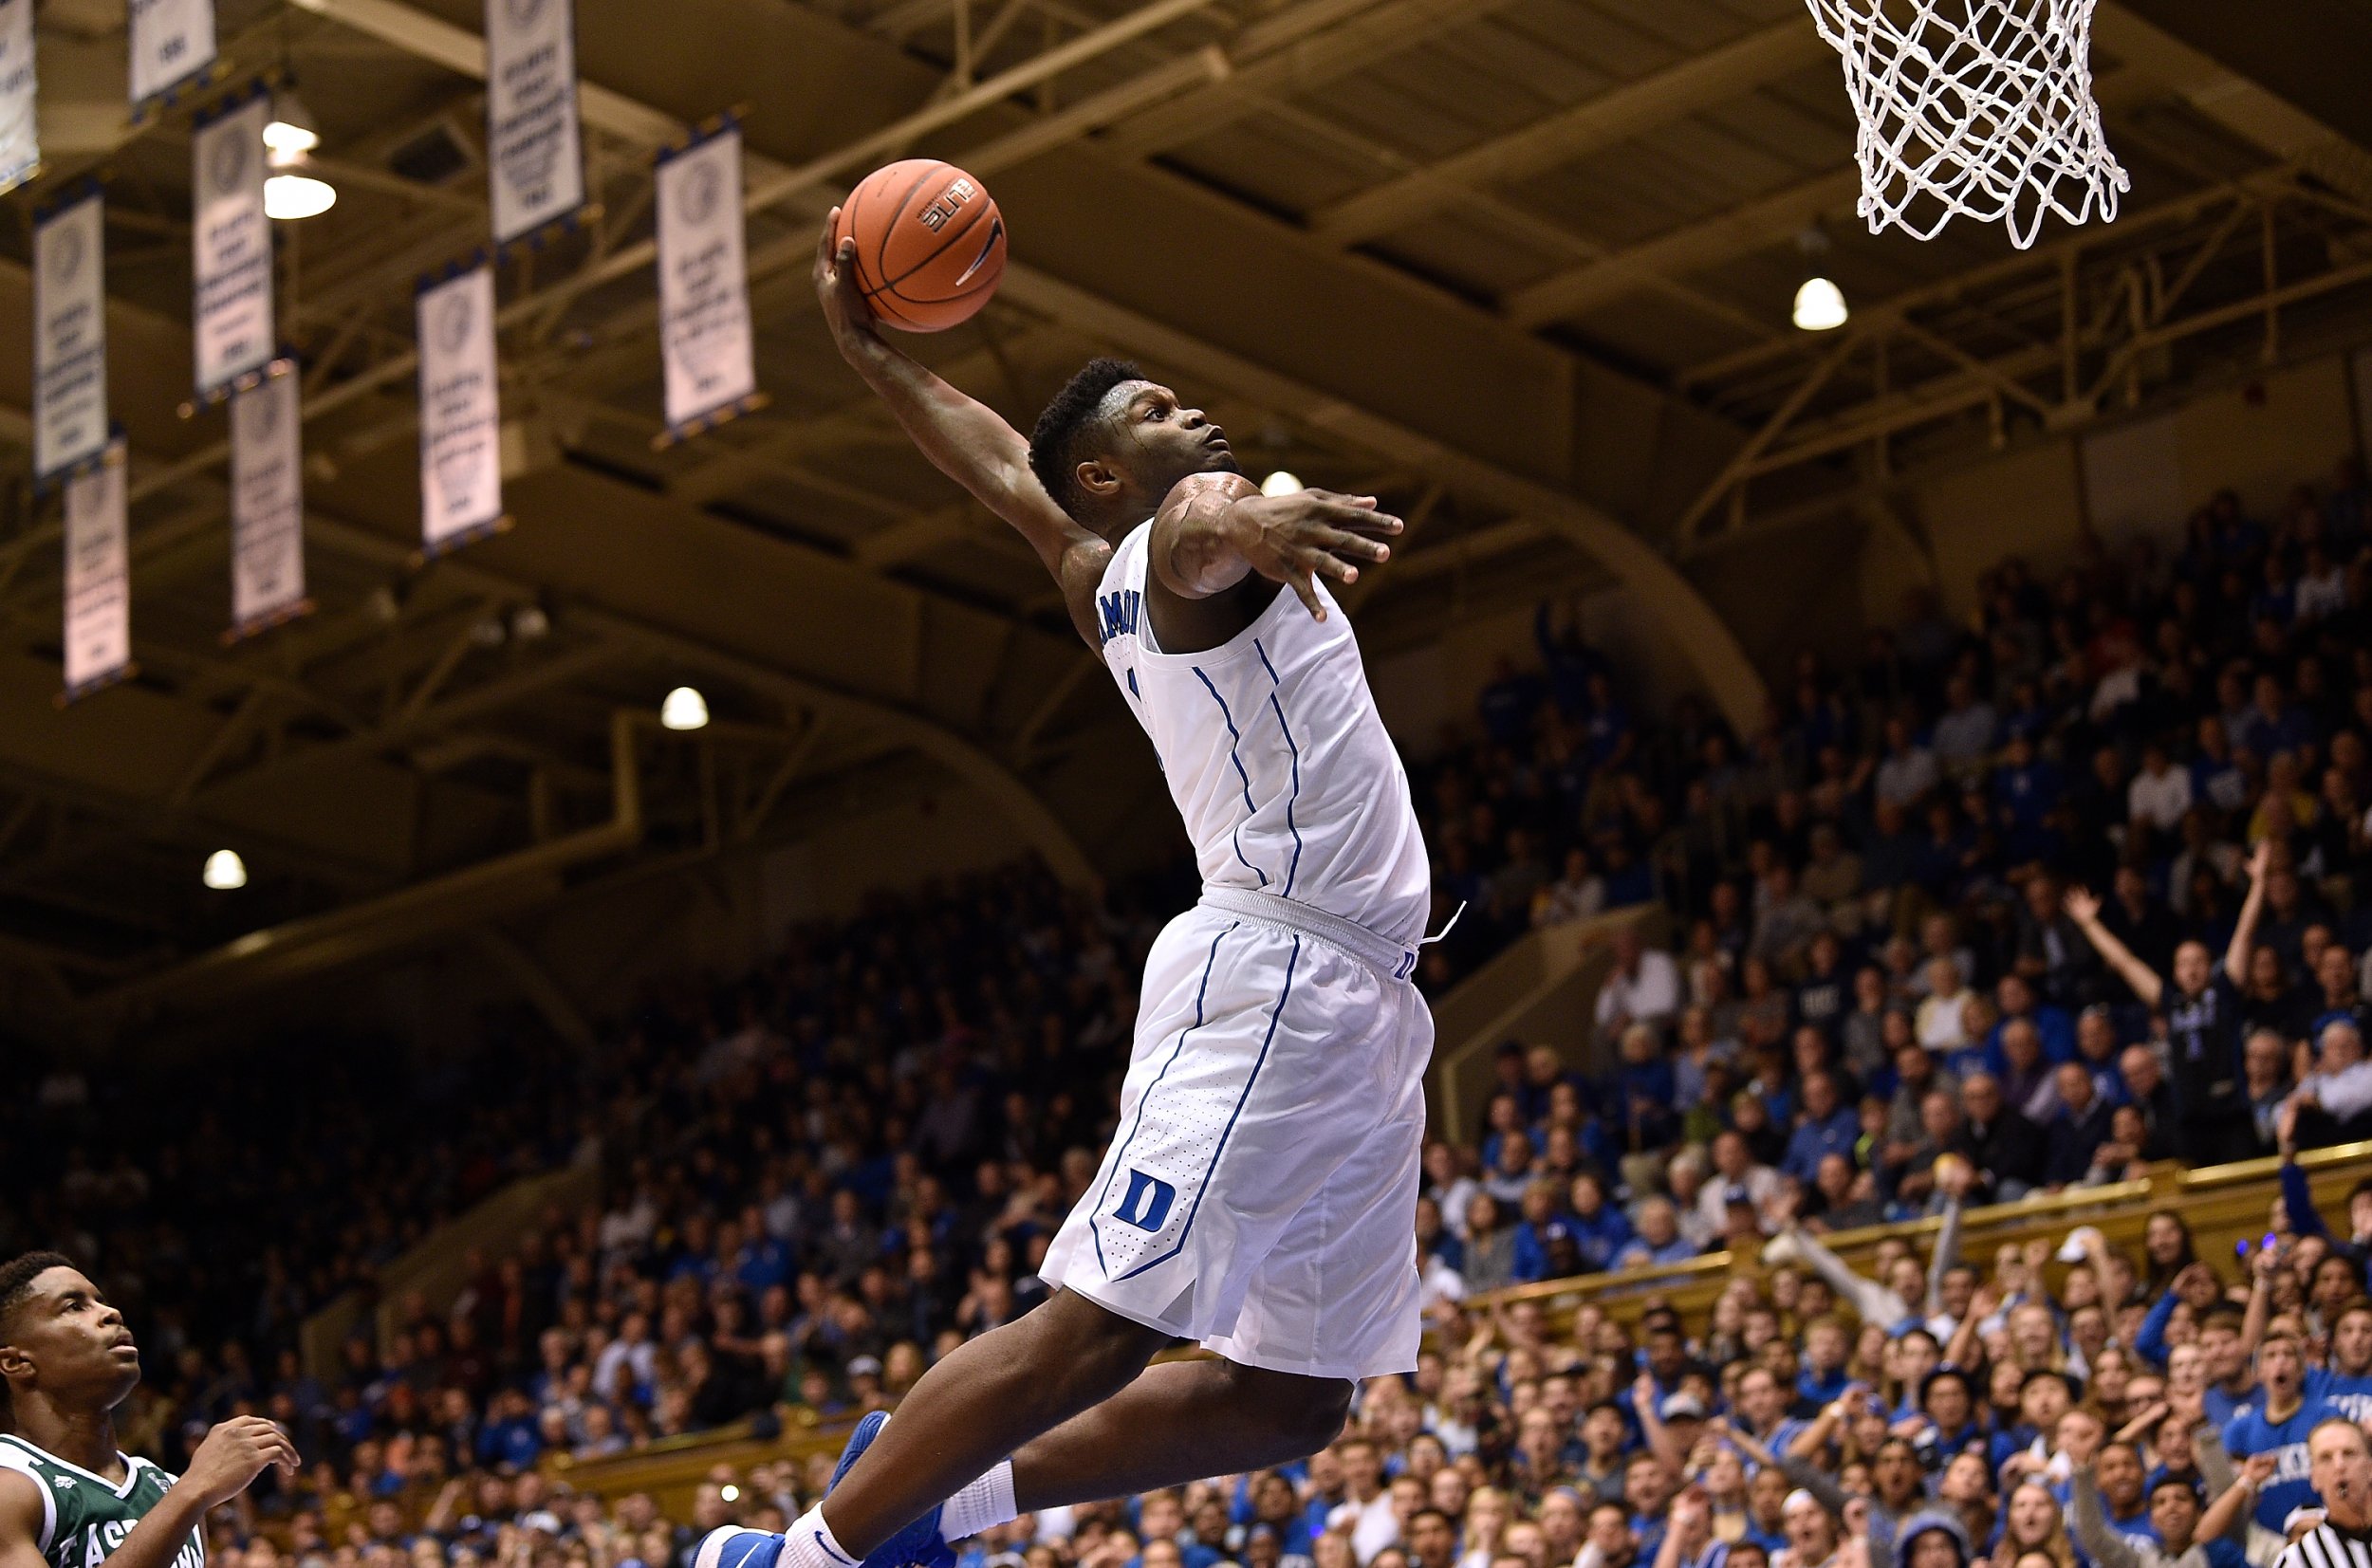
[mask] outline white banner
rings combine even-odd
[[[290,614],[305,600],[306,591],[302,525],[303,504],[301,463],[301,378],[285,360],[257,384],[235,395],[231,402],[233,631],[242,635]]]
[[[128,0],[130,99],[136,115],[146,110],[155,101],[207,70],[217,58],[213,0]]]
[[[120,674],[130,662],[129,603],[126,532],[126,469],[124,446],[119,439],[108,448],[106,459],[76,474],[65,488],[65,679],[68,695],[78,694]]]
[[[585,191],[577,95],[571,0],[486,0],[488,152],[494,239],[503,245],[571,213],[585,203]]]
[[[260,95],[197,130],[193,139],[195,301],[193,322],[196,391],[201,399],[219,395],[240,377],[262,368],[273,359],[277,348],[273,308],[273,248],[264,204],[265,151],[262,137],[269,113],[269,97]]]
[[[109,437],[106,364],[106,323],[103,281],[103,198],[95,189],[89,195],[46,216],[34,233],[33,435],[35,476],[45,480],[104,451]]]
[[[494,322],[494,281],[491,267],[482,267],[421,292],[417,303],[419,380],[422,529],[424,544],[432,552],[455,536],[497,522],[502,513],[500,435]]]
[[[742,141],[738,129],[727,129],[659,163],[656,172],[658,214],[657,238],[666,420],[673,432],[755,393],[751,316],[748,296],[741,162]]]
[[[0,0],[0,194],[16,187],[37,173],[40,161],[37,121],[33,0]]]

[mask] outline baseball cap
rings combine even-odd
[[[846,1370],[849,1376],[880,1376],[883,1369],[880,1360],[869,1355],[854,1357],[847,1365]]]
[[[1685,1393],[1677,1393],[1666,1397],[1661,1401],[1659,1413],[1666,1420],[1677,1418],[1703,1419],[1707,1413],[1702,1402],[1693,1394]]]

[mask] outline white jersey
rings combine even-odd
[[[1144,608],[1150,521],[1117,544],[1098,590],[1102,656],[1154,745],[1208,887],[1254,891],[1297,901],[1349,921],[1414,952],[1430,912],[1430,870],[1404,768],[1377,711],[1352,629],[1328,596],[1328,618],[1317,621],[1292,591],[1284,588],[1252,624],[1218,649],[1177,655],[1160,652]]]

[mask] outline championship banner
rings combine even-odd
[[[257,93],[199,128],[193,137],[194,245],[195,292],[193,324],[197,398],[202,402],[222,397],[237,379],[269,364],[277,351],[273,308],[273,248],[264,196],[266,171],[263,133],[270,109],[269,94]]]
[[[32,432],[36,480],[44,483],[104,452],[109,439],[106,364],[106,323],[103,280],[103,197],[96,190],[38,220],[33,238],[34,309]]]
[[[126,449],[120,437],[109,444],[103,459],[70,478],[65,489],[65,700],[70,701],[127,674],[130,665],[128,560],[126,534]]]
[[[571,0],[486,0],[488,148],[493,238],[503,246],[575,212],[586,200],[578,107]]]
[[[12,189],[37,175],[40,164],[36,103],[35,48],[33,30],[33,0],[0,0],[0,194]]]
[[[500,524],[502,516],[500,434],[494,320],[494,276],[491,267],[483,266],[424,289],[417,298],[423,551],[435,555]]]
[[[742,140],[738,128],[730,125],[683,150],[662,154],[656,171],[657,237],[666,432],[659,444],[681,439],[755,406],[752,323],[748,292],[741,161]]]
[[[301,462],[301,380],[291,360],[277,361],[260,381],[235,394],[231,403],[232,562],[232,626],[229,639],[246,636],[301,614],[306,607],[302,526],[303,503]]]
[[[144,118],[179,88],[209,73],[217,57],[213,0],[128,0],[129,91],[134,120]]]

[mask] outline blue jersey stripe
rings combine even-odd
[[[1281,707],[1281,682],[1259,639],[1254,638],[1253,647],[1273,683],[1270,702],[1291,758],[1291,790],[1288,800],[1286,811],[1288,831],[1293,838],[1294,849],[1282,895],[1290,897],[1304,846],[1294,818],[1294,806],[1300,791],[1299,752]]]
[[[1177,1059],[1189,1035],[1203,1024],[1208,986],[1220,942],[1239,927],[1240,922],[1234,922],[1214,935],[1197,990],[1195,1022],[1180,1032],[1170,1056],[1140,1099],[1137,1116],[1112,1158],[1111,1171],[1097,1200],[1098,1217],[1113,1181],[1123,1165],[1125,1153],[1141,1125],[1147,1104],[1171,1067]],[[1095,1242],[1099,1264],[1108,1276],[1109,1269],[1103,1259],[1100,1231],[1095,1215],[1090,1217],[1089,1229]]]
[[[1218,1139],[1175,1245],[1166,1252],[1140,1264],[1120,1277],[1124,1282],[1180,1253],[1217,1165],[1256,1081],[1271,1044],[1283,1009],[1288,1003],[1297,965],[1301,937],[1293,937],[1287,973],[1260,1050],[1234,1108]]]
[[[1224,700],[1201,667],[1193,667],[1194,672],[1219,707],[1231,736],[1231,759],[1238,774],[1248,819],[1255,809],[1250,793],[1248,773],[1240,758],[1241,735]],[[1240,822],[1231,831],[1235,857],[1245,868],[1253,872],[1264,889],[1269,879],[1246,858],[1241,848]]]

